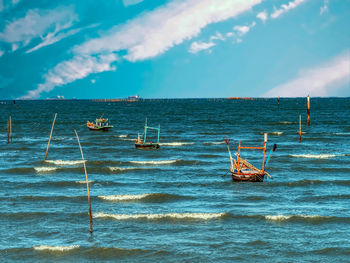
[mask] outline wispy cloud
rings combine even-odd
[[[197,53],[201,51],[206,50],[216,45],[214,42],[203,42],[199,41],[197,42],[193,42],[190,47],[189,52],[192,53]]]
[[[86,57],[103,54],[113,54],[124,50],[127,53],[122,58],[132,62],[153,58],[165,52],[174,46],[179,44],[198,35],[204,27],[210,24],[215,23],[229,19],[249,10],[254,6],[263,1],[261,0],[222,0],[218,1],[208,0],[174,0],[165,5],[145,14],[139,16],[123,25],[116,26],[99,38],[88,41],[74,48],[73,52],[76,56],[71,60],[78,64],[77,58],[82,57]],[[39,85],[36,91],[31,92],[28,96],[39,96],[40,92],[48,90],[44,87],[54,88],[53,87],[69,83],[77,79],[75,74],[58,82],[51,80],[61,79],[62,71],[57,69],[63,68],[59,64],[45,76],[45,82]],[[64,70],[65,75],[70,73]],[[85,77],[90,73],[85,73]],[[63,66],[66,62],[61,63]],[[108,71],[110,67],[106,67]]]
[[[268,18],[268,14],[266,10],[263,11],[258,13],[256,17],[262,21],[264,24]]]
[[[256,24],[256,22],[253,22],[249,25],[244,25],[242,26],[238,25],[233,27],[234,31],[236,31],[238,35],[239,36],[241,37],[248,33],[252,27],[253,28]]]
[[[287,4],[282,4],[279,9],[274,8],[276,9],[274,11],[271,15],[271,19],[272,18],[274,19],[279,17],[283,14],[295,8],[301,4],[307,1],[305,0],[293,0],[295,1],[291,1]]]
[[[215,46],[217,44],[213,41],[222,41],[226,40],[224,36],[219,32],[216,32],[216,34],[210,37],[208,42],[198,41],[193,42],[190,47],[189,50],[189,52],[194,54],[199,52],[202,51],[210,49],[210,48]],[[209,50],[209,53],[211,53],[211,50]]]
[[[77,16],[76,16],[72,7],[59,7],[52,10],[41,10],[37,9],[29,10],[24,17],[16,19],[6,24],[4,31],[0,33],[0,41],[4,42],[9,43],[18,47],[18,48],[26,46],[34,39],[39,37],[44,38],[43,35],[48,34],[46,35],[54,34],[68,28],[72,26],[73,22],[77,20]]]
[[[305,96],[309,94],[313,96],[330,96],[334,95],[334,92],[340,88],[350,84],[350,52],[346,50],[346,52],[321,65],[309,69],[305,69],[300,72],[296,78],[289,81],[272,89],[265,94],[265,96],[270,97],[284,96],[285,97],[294,97]]]
[[[0,12],[2,12],[2,11],[11,9],[17,5],[21,0],[11,0],[10,2],[10,0],[6,2],[4,0],[0,0]]]
[[[57,32],[48,33],[43,39],[43,41],[34,47],[26,51],[25,53],[30,53],[39,49],[43,47],[51,45],[64,39],[68,37],[76,34],[88,28],[96,27],[99,24],[95,24],[90,26],[80,28],[72,29],[66,32],[58,33],[57,35]]]
[[[129,6],[138,4],[144,1],[142,0],[123,0],[124,7],[125,5],[126,7]]]
[[[328,10],[329,1],[328,0],[324,0],[323,6],[320,7],[320,15],[321,15],[328,12],[329,8]]]
[[[28,94],[19,99],[28,99],[35,98],[39,97],[40,93],[45,91],[47,92],[53,90],[57,86],[63,85],[71,82],[78,79],[82,79],[93,73],[97,73],[116,70],[116,67],[110,64],[118,60],[117,55],[113,54],[107,54],[109,55],[89,56],[80,56],[76,57],[71,60],[59,64],[53,69],[55,70],[49,72],[45,77],[46,83],[38,85],[38,88],[34,90],[28,92]]]

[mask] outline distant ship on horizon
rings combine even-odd
[[[128,99],[139,99],[140,98],[139,95],[134,95],[136,96],[128,96]]]

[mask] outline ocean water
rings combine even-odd
[[[311,126],[306,126],[306,98],[294,99],[281,99],[279,107],[276,99],[234,100],[219,99],[177,100],[142,100],[138,102],[48,101],[0,101],[0,259],[5,262],[350,262],[350,98],[311,98]],[[277,151],[272,154],[268,169],[273,178],[261,183],[234,183],[227,174],[230,164],[224,138],[231,138],[231,150],[235,152],[239,139],[245,146],[261,146],[264,132],[269,133],[268,149],[277,144]],[[146,116],[150,125],[161,125],[161,147],[157,150],[135,150],[134,143],[138,132],[142,132]],[[78,132],[84,153],[90,185],[94,230],[93,235],[89,233],[88,205],[84,169],[74,130]],[[86,120],[93,120],[102,115],[110,119],[115,128],[108,132],[88,131]],[[257,166],[261,166],[261,151],[246,150],[241,155]],[[43,161],[53,118],[58,113],[47,161]],[[6,144],[6,124],[8,115],[12,116],[13,144]],[[302,114],[302,129],[306,133],[298,143],[299,114]]]

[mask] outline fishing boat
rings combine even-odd
[[[238,148],[238,152],[234,155],[236,155],[237,159],[233,159],[231,153],[229,146],[229,140],[225,139],[227,146],[229,154],[231,164],[230,171],[233,181],[240,181],[259,182],[263,182],[266,177],[272,178],[266,171],[266,169],[270,159],[272,151],[276,151],[277,146],[275,143],[269,154],[266,162],[265,156],[266,152],[267,138],[267,132],[264,135],[264,143],[263,147],[241,147],[241,141],[239,141]],[[246,160],[241,157],[241,149],[251,149],[262,150],[263,152],[262,168],[258,169]]]
[[[98,130],[107,131],[112,128],[113,128],[113,126],[109,124],[109,123],[108,119],[100,118],[95,120],[95,123],[88,121],[87,122],[87,127],[91,130],[100,131]]]
[[[140,134],[138,134],[137,141],[136,139],[135,146],[136,148],[145,149],[158,149],[160,146],[159,142],[160,134],[160,124],[159,127],[151,127],[147,125],[147,117],[146,120],[144,128],[144,132],[140,137]],[[147,140],[147,132],[149,129],[152,130],[156,130],[157,132],[157,140],[158,141],[154,142]]]

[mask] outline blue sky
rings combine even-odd
[[[0,0],[0,99],[42,99],[59,95],[69,98],[119,98],[137,94],[145,98],[200,98],[242,96],[265,97],[332,96],[350,96],[350,0],[130,0],[62,0],[58,1],[40,0]]]

